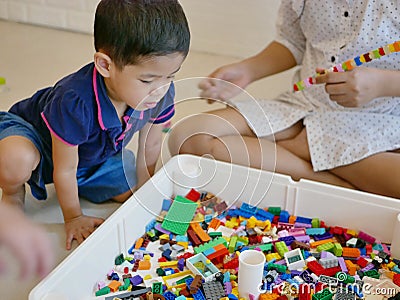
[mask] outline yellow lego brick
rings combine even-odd
[[[151,256],[147,254],[143,256],[144,260],[149,261],[151,260]]]
[[[353,230],[347,229],[346,233],[354,237],[355,237],[359,234],[354,230]]]
[[[176,243],[181,246],[182,246],[186,249],[188,249],[189,243],[189,242],[180,241]]]
[[[256,221],[255,217],[252,217],[247,220],[246,228],[254,228],[256,224],[257,219]]]
[[[389,270],[391,270],[397,265],[393,262],[390,262],[390,263],[386,265]]]
[[[226,227],[231,228],[232,228],[236,227],[236,223],[231,221],[226,221],[225,224]]]
[[[168,261],[166,262],[159,262],[159,265],[161,268],[176,267],[178,263],[178,261]]]
[[[269,261],[273,259],[280,260],[282,257],[278,254],[280,253],[270,253],[266,255],[266,260]]]
[[[145,275],[143,278],[144,280],[148,280],[152,278],[153,277],[149,274]]]
[[[158,238],[161,240],[169,240],[169,235],[167,234],[163,234]]]

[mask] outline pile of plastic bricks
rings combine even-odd
[[[249,249],[255,249],[263,252],[266,258],[259,296],[248,295],[250,299],[285,300],[291,299],[308,300],[350,300],[367,299],[380,300],[385,299],[400,300],[400,260],[390,257],[390,246],[380,242],[365,232],[337,226],[329,226],[319,219],[292,215],[279,207],[260,208],[243,203],[238,206],[228,207],[226,203],[210,193],[197,191],[193,189],[186,195],[164,200],[160,215],[146,226],[144,235],[136,240],[126,254],[116,254],[114,265],[102,281],[97,282],[94,293],[106,300],[131,299],[194,299],[198,300],[207,299],[217,300],[240,299],[238,291],[237,274],[239,266],[238,256],[240,252]]]

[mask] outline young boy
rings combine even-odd
[[[187,20],[180,4],[175,0],[101,0],[97,7],[94,25],[94,41],[96,51],[93,62],[61,80],[52,87],[40,90],[30,98],[15,104],[8,112],[0,113],[0,186],[3,191],[2,201],[19,205],[23,204],[25,192],[24,185],[27,181],[33,194],[38,200],[47,198],[45,184],[54,182],[58,199],[64,216],[66,235],[66,248],[70,250],[73,239],[80,243],[86,238],[102,223],[102,219],[83,215],[79,201],[79,195],[95,203],[111,200],[123,202],[130,197],[134,188],[143,184],[153,173],[161,150],[162,124],[174,115],[174,87],[172,80],[189,52],[190,36]],[[133,153],[123,148],[139,130],[139,143],[136,164]]]

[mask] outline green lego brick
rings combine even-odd
[[[237,240],[237,236],[234,236],[230,238],[230,240],[228,248],[229,252],[232,253],[235,251]]]
[[[268,208],[268,212],[269,212],[276,216],[279,216],[281,212],[281,208],[279,207],[270,207]]]
[[[153,294],[162,294],[163,292],[163,286],[162,282],[154,282],[152,285],[152,290]]]
[[[97,291],[96,291],[95,295],[98,296],[100,296],[105,295],[110,293],[110,288],[107,286],[106,286],[101,289]]]
[[[284,254],[289,251],[285,243],[286,242],[281,241],[280,242],[276,242],[275,244],[276,252],[278,252],[281,257],[284,257]]]
[[[316,248],[318,252],[326,251],[328,252],[332,252],[335,246],[334,245],[332,242],[330,242],[320,245]]]
[[[317,293],[313,294],[312,299],[315,300],[329,300],[333,298],[333,293],[328,290],[330,289],[326,288],[325,289]]]
[[[341,244],[336,242],[335,244],[334,242],[334,246],[332,250],[333,250],[333,254],[336,256],[342,256],[343,249],[341,245]]]
[[[311,224],[313,229],[314,228],[319,228],[320,226],[320,220],[317,218],[313,218]]]
[[[124,256],[125,255],[122,254],[118,255],[115,259],[115,265],[120,265],[125,261]]]
[[[188,279],[192,279],[193,277],[190,275],[184,277],[183,278],[178,280],[177,282],[176,280],[176,285],[177,285],[181,284],[186,283],[187,278]],[[161,294],[163,293],[158,293]]]
[[[222,237],[222,232],[209,232],[208,234],[211,238]]]
[[[227,242],[224,238],[220,237],[221,238],[217,238],[211,241],[198,246],[199,247],[194,247],[194,253],[196,254],[201,253],[220,244],[223,244],[226,248],[227,246]]]
[[[268,252],[272,251],[273,247],[273,244],[272,243],[268,243],[268,244],[259,245],[255,245],[249,246],[249,250],[250,249],[260,248],[262,252]]]
[[[286,273],[287,267],[284,265],[277,264],[271,263],[269,263],[267,267],[269,271],[270,270],[275,270],[279,273]]]
[[[176,196],[162,224],[162,228],[163,228],[176,234],[181,235],[185,234],[188,228],[198,206],[196,203],[181,196]]]

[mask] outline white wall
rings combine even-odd
[[[192,33],[192,50],[208,52],[225,55],[244,57],[261,50],[274,36],[274,25],[276,12],[279,4],[278,0],[179,0],[186,11]],[[0,0],[0,18],[19,22],[28,23],[87,33],[92,33],[93,21],[95,8],[99,0]]]

